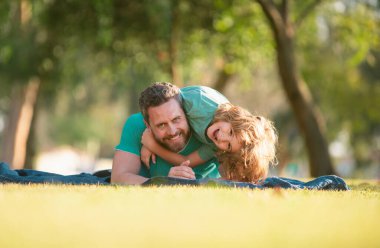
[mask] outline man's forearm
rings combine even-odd
[[[147,181],[149,179],[135,174],[129,173],[125,173],[121,175],[116,175],[112,174],[111,177],[111,183],[114,184],[119,184],[136,185],[140,185]]]
[[[139,170],[140,172],[141,165],[140,156],[128,152],[117,150],[115,153],[112,168],[111,183],[120,184],[139,185],[143,183],[149,179],[138,175]]]

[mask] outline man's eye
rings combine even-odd
[[[180,117],[176,117],[176,119],[175,117],[173,121],[176,122],[180,121],[181,118]]]
[[[158,127],[159,128],[161,129],[164,128],[165,124],[159,124]]]

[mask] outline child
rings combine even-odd
[[[221,94],[217,91],[211,88],[203,86],[189,86],[181,89],[181,95],[182,105],[189,123],[196,138],[204,144],[199,150],[187,156],[182,155],[169,151],[157,143],[148,127],[144,133],[142,139],[142,145],[153,153],[158,155],[172,164],[180,164],[186,160],[190,161],[189,167],[194,167],[205,162],[214,156],[217,157],[220,163],[220,171],[223,178],[229,180],[249,182],[257,182],[265,178],[267,175],[269,164],[275,160],[275,146],[277,139],[274,127],[271,122],[262,117],[254,116],[248,111],[238,106],[233,105]]]

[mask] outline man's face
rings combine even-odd
[[[167,102],[159,106],[153,107],[148,108],[149,121],[149,125],[156,140],[162,145],[168,149],[174,152],[179,152],[184,148],[187,143],[190,136],[190,132],[186,117],[182,108],[178,102],[174,99],[172,99]]]

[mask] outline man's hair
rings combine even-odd
[[[139,102],[140,109],[145,120],[149,123],[149,119],[148,110],[150,107],[154,107],[159,106],[167,102],[173,98],[178,101],[178,103],[182,106],[181,102],[180,89],[176,86],[170,83],[166,82],[155,82],[150,86],[143,91],[140,95]]]
[[[243,108],[227,103],[219,106],[214,116],[213,123],[220,121],[224,121],[230,123],[234,133],[239,141],[242,145],[242,147],[239,151],[232,153],[221,151],[217,151],[216,155],[220,163],[222,176],[229,180],[248,182],[257,182],[266,178],[267,176],[270,164],[275,165],[276,161],[275,151],[277,140],[277,134],[272,122],[260,116],[255,116]]]

